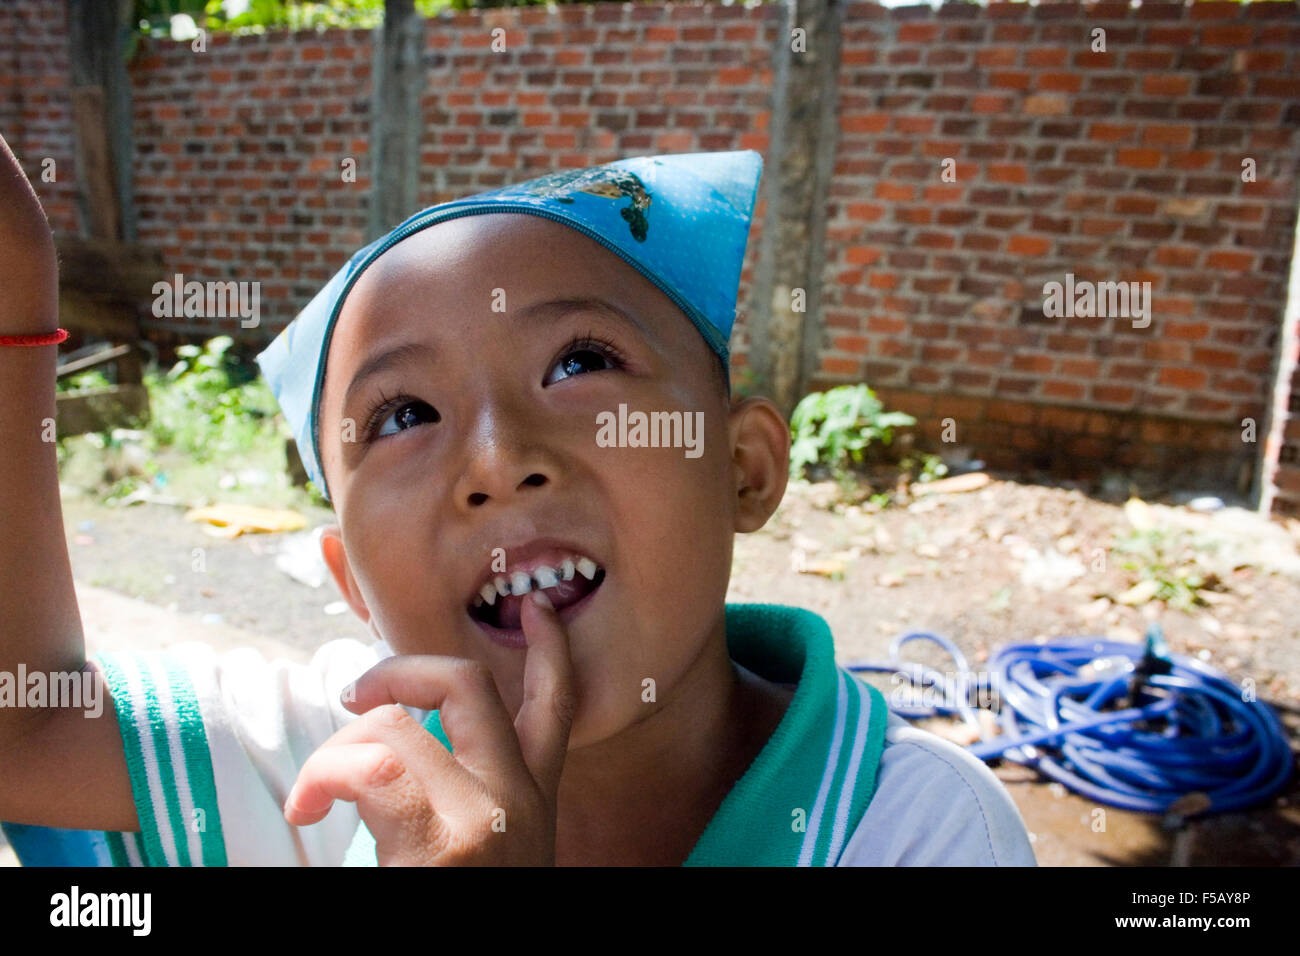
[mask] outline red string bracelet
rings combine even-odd
[[[40,346],[61,343],[67,339],[69,334],[67,330],[60,328],[53,333],[26,335],[0,336],[0,346]]]

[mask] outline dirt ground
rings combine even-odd
[[[986,486],[968,492],[924,495],[903,506],[828,509],[834,486],[796,484],[764,530],[738,537],[728,600],[789,604],[813,609],[831,624],[840,661],[887,659],[891,639],[902,631],[927,630],[950,637],[976,668],[1003,644],[1079,634],[1139,642],[1150,617],[1159,619],[1171,650],[1206,660],[1236,682],[1249,677],[1283,720],[1295,750],[1300,738],[1300,631],[1293,609],[1300,605],[1300,523],[1277,524],[1231,507],[1206,516],[1182,507],[1155,508],[1158,520],[1186,522],[1214,552],[1218,574],[1213,588],[1202,592],[1212,603],[1184,612],[1133,597],[1134,572],[1125,570],[1113,544],[1134,518],[1122,507],[1126,492],[1073,485],[1029,484],[995,476]],[[144,612],[149,641],[204,639],[223,645],[257,641],[299,659],[334,637],[366,638],[367,630],[339,602],[333,582],[310,588],[277,568],[276,556],[295,542],[282,533],[218,540],[183,518],[183,509],[149,503],[111,509],[88,497],[65,493],[65,528],[86,619],[96,616],[105,639],[131,641],[132,627],[114,627],[113,620]],[[1295,865],[1300,863],[1300,786],[1295,779],[1271,807],[1207,817],[1171,832],[1158,817],[1106,808],[1104,831],[1097,828],[1096,804],[1005,761],[995,766],[1028,825],[1040,865]],[[940,653],[912,645],[907,656],[944,670],[952,668]],[[307,516],[309,529],[332,520],[331,512],[319,508]],[[951,734],[956,725],[934,720],[926,728]],[[886,676],[867,676],[885,690]]]

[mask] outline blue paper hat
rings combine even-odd
[[[607,247],[655,284],[689,318],[728,368],[728,339],[735,316],[739,283],[762,163],[759,153],[750,151],[678,154],[631,158],[580,170],[566,171],[427,208],[354,254],[302,311],[256,359],[289,424],[308,475],[328,500],[329,494],[323,474],[316,426],[330,340],[345,298],[364,270],[388,249],[413,234],[448,219],[469,215],[506,212],[532,214],[566,224]]]

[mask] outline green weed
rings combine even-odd
[[[854,466],[862,463],[873,443],[888,445],[892,442],[894,428],[915,425],[914,417],[901,412],[888,412],[872,390],[865,384],[832,388],[828,391],[811,393],[801,400],[791,416],[792,441],[790,471],[792,479],[804,478],[806,472],[827,471],[844,489],[855,483]]]

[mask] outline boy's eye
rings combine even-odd
[[[582,347],[568,352],[554,365],[544,384],[549,385],[564,378],[592,371],[596,371],[615,367],[614,363],[602,353],[592,348]]]
[[[416,400],[402,403],[394,408],[392,414],[377,422],[378,428],[375,432],[375,437],[381,437],[414,427],[422,422],[435,423],[440,421],[440,414],[425,402]],[[394,423],[391,428],[389,423]]]

